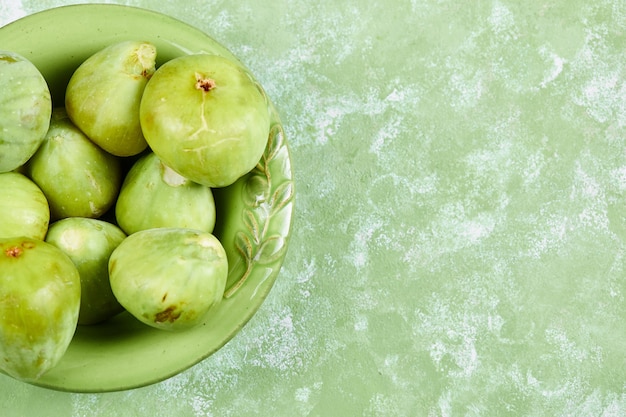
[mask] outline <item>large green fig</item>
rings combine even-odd
[[[155,328],[170,330],[182,330],[199,324],[213,306],[220,302],[224,294],[228,270],[228,264],[225,251],[218,239],[212,234],[191,229],[175,228],[157,228],[140,231],[127,237],[112,253],[109,262],[109,272],[112,290],[118,300],[131,314],[144,323]]]
[[[73,217],[60,220],[50,225],[46,241],[62,250],[73,261],[80,275],[81,291],[81,298],[78,324],[86,325],[99,323],[123,311],[123,307],[118,303],[113,294],[109,283],[108,264],[109,258],[114,249],[123,241],[126,235],[120,228],[110,223],[97,219]]]
[[[98,218],[113,205],[122,183],[123,173],[119,159],[101,149],[88,139],[71,121],[63,108],[54,108],[49,130],[43,143],[26,165],[26,173],[42,190],[48,199],[52,220],[68,217],[81,217]]]
[[[118,156],[129,156],[138,154],[147,147],[139,122],[139,105],[145,85],[155,70],[156,48],[151,43],[134,41],[126,41],[113,44],[97,52],[82,63],[72,75],[66,89],[65,106],[72,121],[93,141],[108,152]]]
[[[26,380],[36,380],[58,363],[65,353],[76,330],[80,301],[80,280],[78,271],[70,259],[61,251],[52,245],[40,240],[21,237],[0,239],[0,370],[16,378]]]
[[[0,238],[16,237],[23,236],[43,240],[48,229],[50,218],[50,213],[47,200],[40,188],[32,181],[21,173],[13,172],[0,173]]]
[[[140,119],[145,138],[152,149],[166,165],[190,180],[211,187],[221,187],[229,185],[256,166],[260,159],[268,141],[270,121],[267,99],[260,86],[244,68],[227,58],[206,54],[177,56],[157,69],[145,88],[140,107]]]
[[[150,152],[137,161],[129,171],[122,185],[115,207],[117,224],[129,235],[140,230],[161,227],[177,227],[198,229],[207,232],[212,232],[215,224],[216,216],[215,202],[210,188],[193,182],[181,176],[163,164],[155,154]]]
[[[18,54],[6,51],[0,51],[0,172],[6,172],[14,170],[24,164],[35,152],[41,144],[48,129],[52,107],[50,92],[46,81],[41,73],[30,61]]]

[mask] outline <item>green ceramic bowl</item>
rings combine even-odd
[[[79,326],[73,340],[61,362],[38,381],[37,385],[58,390],[76,392],[100,392],[130,389],[162,381],[196,364],[218,350],[240,330],[262,304],[274,282],[284,259],[290,234],[294,196],[294,185],[289,150],[278,115],[272,105],[272,128],[266,151],[256,168],[231,186],[215,191],[218,221],[215,232],[225,246],[230,265],[226,296],[221,304],[203,324],[187,331],[175,333],[149,328],[124,312],[105,323],[93,326]],[[40,69],[50,86],[54,104],[63,105],[65,85],[76,67],[85,59],[98,50],[114,42],[131,39],[150,41],[158,47],[158,65],[179,55],[201,52],[213,53],[236,59],[227,49],[201,31],[170,17],[147,10],[124,6],[93,4],[59,7],[25,17],[0,28],[0,44],[3,49],[15,51],[29,59]]]

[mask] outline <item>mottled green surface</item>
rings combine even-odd
[[[158,10],[198,27],[231,49],[255,74],[279,109],[291,147],[297,188],[296,213],[289,253],[271,295],[248,325],[219,352],[180,375],[154,386],[112,394],[68,394],[34,387],[0,376],[0,407],[3,416],[297,416],[626,416],[626,4],[621,0],[580,1],[496,0],[467,2],[439,0],[374,2],[281,0],[270,3],[214,1],[157,2],[135,1],[118,2]],[[69,2],[0,0],[0,25],[39,10]]]

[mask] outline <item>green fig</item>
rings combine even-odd
[[[56,220],[67,217],[81,217],[98,218],[113,206],[123,179],[121,164],[118,158],[104,151],[88,139],[71,121],[63,108],[55,108],[52,115],[50,128],[43,143],[27,164],[26,169],[27,175],[41,188],[48,200],[52,219]]]
[[[108,271],[108,264],[109,258],[114,249],[123,241],[126,235],[120,228],[110,223],[97,219],[73,217],[63,219],[51,224],[46,238],[47,242],[57,247],[70,258],[78,270],[80,277],[81,291],[80,310],[77,324],[86,325],[99,323],[123,311],[123,307],[118,303],[113,294],[110,285]]]
[[[70,259],[59,249],[43,241],[24,237],[0,239],[0,370],[15,378],[30,381],[36,380],[58,363],[65,353],[76,330],[80,301],[80,280],[78,271]]]
[[[181,175],[195,182],[211,187],[223,187],[231,184],[255,167],[262,155],[268,140],[270,119],[267,99],[260,86],[242,66],[224,57],[206,54],[178,56],[159,67],[146,85],[140,107],[140,120],[145,138],[151,148],[165,164]]]
[[[212,190],[208,187],[193,182],[181,176],[163,164],[155,154],[150,152],[136,162],[127,174],[123,183],[115,206],[116,218],[118,224],[128,235],[144,229],[163,227],[171,227],[192,228],[212,233],[217,215]]]
[[[0,172],[9,172],[23,165],[35,152],[41,144],[48,129],[52,107],[50,91],[46,81],[35,65],[21,55],[7,51],[0,51]]]
[[[47,200],[40,188],[31,180],[24,175],[17,172],[0,173],[0,238],[18,237],[23,236],[43,240],[47,234],[50,218],[50,213]]]
[[[156,54],[156,47],[149,42],[123,41],[109,46],[97,52],[85,60],[72,75],[66,88],[65,105],[70,118],[91,140],[109,153],[119,156],[129,156],[138,154],[148,147],[141,130],[139,119],[139,105],[145,85],[155,70]]]
[[[228,264],[225,250],[217,238],[209,233],[191,229],[175,228],[157,228],[140,231],[127,237],[112,253],[109,262],[109,272],[111,287],[117,299],[126,310],[143,323],[156,328],[175,331],[182,330],[195,326],[202,322],[213,306],[217,305],[223,297],[228,271]]]

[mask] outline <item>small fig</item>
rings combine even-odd
[[[35,152],[41,144],[48,129],[52,106],[50,91],[46,81],[43,76],[34,64],[19,54],[8,51],[0,51],[0,172],[6,172],[14,170],[24,164]]]
[[[141,130],[139,119],[139,105],[145,85],[155,70],[156,48],[152,43],[135,41],[123,41],[109,46],[97,52],[85,60],[72,75],[66,88],[65,105],[70,118],[92,141],[111,154],[119,156],[129,156],[138,154],[148,147]]]
[[[50,213],[47,200],[40,188],[31,180],[21,173],[15,172],[0,173],[0,238],[18,237],[23,236],[43,240],[47,234],[50,218]]]
[[[99,323],[123,311],[123,307],[118,303],[113,294],[110,285],[108,271],[108,261],[112,252],[126,237],[125,233],[118,227],[110,223],[97,219],[73,217],[63,219],[51,224],[46,238],[47,242],[57,247],[70,258],[78,270],[80,277],[81,291],[80,310],[77,324],[86,325]]]
[[[146,85],[140,106],[140,120],[145,138],[152,150],[168,166],[181,175],[195,182],[211,187],[223,187],[229,185],[254,168],[259,161],[268,141],[270,121],[267,99],[260,86],[242,66],[224,57],[206,54],[178,56],[159,67]]]
[[[57,364],[64,355],[76,330],[80,301],[80,280],[78,271],[70,259],[59,249],[43,241],[24,237],[0,239],[0,370],[15,378],[29,381],[36,380]]]
[[[150,152],[137,161],[132,167],[126,176],[121,188],[115,207],[117,224],[129,235],[141,230],[160,227],[171,227],[192,228],[212,233],[217,215],[212,190],[208,187],[193,182],[181,176],[171,169],[163,164],[155,154]]]
[[[55,108],[52,115],[50,128],[43,143],[26,165],[27,175],[41,188],[48,200],[52,219],[56,220],[67,217],[81,217],[98,218],[113,206],[123,179],[121,164],[118,158],[104,151],[92,142],[71,122],[63,108]]]
[[[228,264],[225,250],[217,238],[212,234],[191,229],[175,228],[155,228],[137,232],[127,237],[112,253],[109,262],[109,275],[113,292],[120,304],[137,319],[152,327],[168,330],[183,330],[199,324],[214,306],[220,302],[224,293],[228,270]]]

